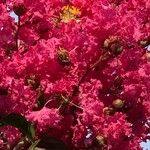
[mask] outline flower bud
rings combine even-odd
[[[121,109],[124,105],[124,101],[120,99],[117,99],[113,101],[112,106],[117,109]]]
[[[25,14],[27,10],[24,4],[20,3],[19,4],[15,4],[13,8],[14,13],[18,16],[21,16]]]
[[[123,51],[123,47],[122,46],[121,47],[119,43],[116,43],[112,44],[110,48],[113,55],[118,55]]]
[[[106,39],[103,44],[104,49],[105,48],[109,48],[109,46],[111,42],[109,39]]]
[[[106,107],[103,109],[103,113],[107,115],[111,115],[114,114],[114,109],[111,107]]]
[[[150,40],[148,39],[144,39],[139,42],[140,46],[144,48],[145,47],[149,45],[150,44]]]
[[[106,138],[104,136],[100,135],[99,135],[97,136],[96,137],[96,144],[99,146],[104,146],[106,143]]]
[[[112,36],[110,37],[104,41],[103,46],[106,50],[108,50],[111,54],[115,55],[115,56],[119,54],[123,51],[123,47],[121,45],[119,38],[115,36]]]

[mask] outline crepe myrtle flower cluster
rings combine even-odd
[[[137,150],[141,150],[140,143],[149,139],[150,126],[148,122],[150,118],[150,53],[146,48],[150,43],[150,0],[66,0],[1,0],[0,3],[0,118],[8,114],[13,113],[20,114],[35,126],[37,139],[45,134],[63,141],[71,150]],[[15,144],[21,139],[21,133],[15,128],[11,126],[0,127],[0,149],[4,150],[13,148]],[[12,11],[16,14],[18,20],[17,22],[9,16]]]

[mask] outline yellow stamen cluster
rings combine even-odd
[[[81,13],[81,12],[78,8],[74,6],[67,5],[62,8],[62,12],[60,16],[61,20],[66,23],[70,21],[75,19],[76,21],[76,19]]]

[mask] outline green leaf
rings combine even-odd
[[[37,140],[27,149],[30,150],[35,150],[35,148],[40,141],[41,140]]]
[[[18,128],[23,135],[28,137],[32,142],[35,136],[35,130],[32,124],[26,120],[26,118],[18,114],[12,113],[8,115],[3,117],[0,121],[0,127],[8,125]]]
[[[69,150],[69,149],[63,142],[63,141],[57,139],[52,137],[48,137],[47,136],[43,137],[37,145],[38,146],[34,149],[38,148],[36,149],[41,148],[47,150]]]
[[[29,131],[28,137],[33,141],[35,137],[35,129],[33,125],[31,124],[29,124],[28,129],[28,133]]]

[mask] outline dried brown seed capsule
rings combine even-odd
[[[124,104],[124,101],[120,99],[117,99],[113,101],[112,105],[114,108],[119,109],[123,108]]]

